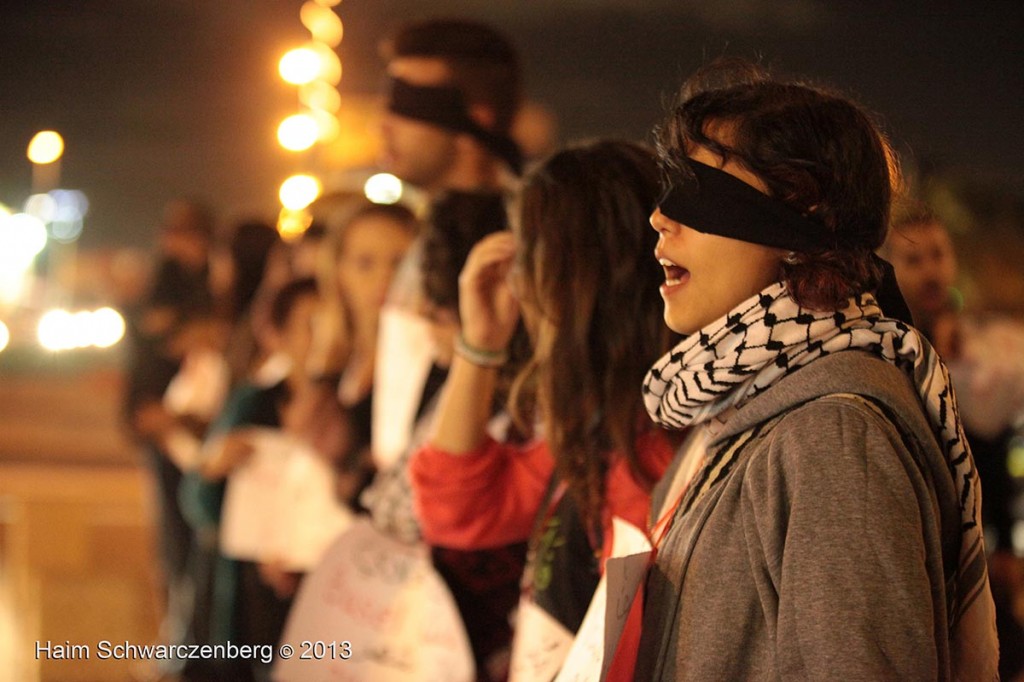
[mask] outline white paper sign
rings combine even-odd
[[[510,665],[510,682],[550,682],[560,670],[573,643],[573,634],[545,610],[526,597],[519,601]]]
[[[353,514],[338,501],[334,489],[334,476],[330,466],[305,443],[284,432],[271,429],[252,429],[250,440],[254,448],[252,456],[227,479],[220,534],[221,550],[225,556],[255,561],[281,562],[289,570],[307,570],[316,565],[335,538],[353,523]]]
[[[419,314],[391,305],[387,305],[381,310],[375,371],[372,411],[372,430],[371,435],[373,456],[378,469],[387,469],[393,466],[409,445],[418,407],[435,352],[429,324]]]
[[[602,682],[605,678],[635,595],[646,573],[651,547],[646,535],[637,527],[618,517],[613,517],[613,555],[606,563],[605,570],[579,630],[556,682]]]
[[[282,682],[333,681],[416,682],[473,682],[475,673],[470,644],[453,598],[431,562],[425,544],[407,545],[378,532],[367,519],[360,519],[331,546],[320,565],[303,580],[284,631],[282,642],[294,647],[294,657],[276,662],[273,678]],[[351,657],[330,656],[301,658],[304,642],[347,642]],[[336,644],[336,652],[346,647]]]

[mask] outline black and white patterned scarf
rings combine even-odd
[[[690,335],[656,363],[645,378],[643,392],[648,413],[655,422],[672,429],[700,424],[764,391],[792,371],[825,355],[852,349],[868,351],[897,366],[912,378],[955,482],[960,507],[962,537],[955,604],[950,617],[952,627],[963,618],[981,592],[988,589],[984,565],[984,548],[980,524],[980,488],[974,464],[962,429],[948,371],[931,346],[917,330],[901,321],[884,317],[873,296],[865,293],[851,300],[847,309],[833,313],[808,310],[799,306],[782,283],[774,283],[715,322]]]

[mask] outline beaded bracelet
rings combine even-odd
[[[456,338],[454,350],[460,356],[472,364],[484,368],[497,368],[503,366],[508,360],[508,351],[504,349],[496,351],[477,348],[467,343],[461,332]]]

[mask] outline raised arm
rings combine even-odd
[[[461,337],[456,346],[456,353],[440,399],[429,444],[436,448],[455,454],[472,452],[482,444],[486,435],[486,426],[491,416],[498,369],[501,365],[519,317],[519,306],[506,279],[516,250],[511,232],[498,232],[485,237],[471,251],[459,279]]]

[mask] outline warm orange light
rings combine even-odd
[[[341,108],[341,97],[337,89],[325,82],[321,81],[315,81],[302,86],[299,91],[299,98],[302,103],[313,109],[335,113]]]
[[[300,9],[300,19],[302,23],[310,32],[313,38],[334,48],[343,40],[343,25],[341,20],[331,9],[311,0],[307,0]]]
[[[294,48],[283,55],[278,66],[280,75],[286,82],[298,85],[302,85],[312,82],[320,76],[322,68],[322,58],[319,52],[309,47]]]
[[[279,191],[279,196],[281,203],[285,208],[297,211],[307,208],[319,196],[322,189],[319,179],[312,175],[301,174],[290,177],[283,182]]]
[[[60,134],[55,131],[49,130],[45,130],[39,132],[33,137],[28,146],[27,153],[28,159],[33,163],[41,165],[49,164],[56,161],[61,157],[64,150],[64,141]]]
[[[278,231],[282,238],[288,241],[293,240],[302,235],[309,227],[312,223],[312,216],[306,209],[298,210],[292,210],[284,207],[280,212],[277,227]]]
[[[317,141],[321,143],[329,143],[337,139],[340,133],[340,125],[336,116],[330,112],[318,110],[311,110],[310,114],[316,122],[318,133]]]
[[[290,116],[284,119],[280,124],[277,131],[278,140],[282,147],[291,151],[303,151],[313,146],[320,136],[320,128],[317,121],[312,115],[303,113]]]
[[[309,43],[308,47],[316,52],[320,59],[321,68],[318,79],[323,81],[331,85],[336,85],[340,82],[342,75],[342,64],[336,52],[328,45],[317,40],[314,40]]]

